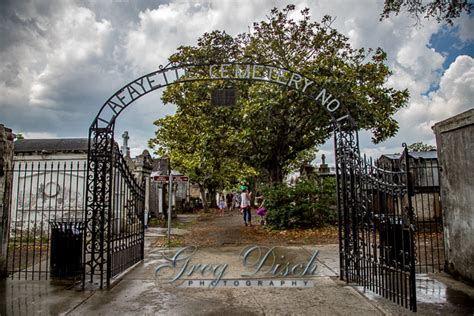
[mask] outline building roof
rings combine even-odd
[[[399,154],[384,154],[382,155],[381,156],[381,157],[385,157],[391,160],[396,160],[400,159],[401,155]]]
[[[26,139],[18,140],[14,142],[14,153],[44,153],[67,152],[88,152],[88,138],[57,138],[55,139]]]
[[[408,155],[413,158],[416,159],[437,159],[437,151],[435,150],[431,151],[427,151],[413,152],[409,152]]]

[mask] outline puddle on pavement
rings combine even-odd
[[[446,303],[447,299],[447,286],[443,283],[438,281],[431,278],[426,275],[417,275],[416,282],[416,288],[417,302],[420,303],[437,304],[441,304]]]
[[[464,292],[454,289],[439,281],[432,278],[425,274],[420,274],[416,276],[416,289],[417,303],[421,309],[426,309],[420,306],[421,305],[428,304],[426,305],[446,306],[446,311],[454,312],[454,314],[460,313],[463,314],[474,314],[474,298]],[[385,300],[383,297],[367,289],[365,289],[361,286],[356,286],[355,288],[366,297],[370,300],[375,301]]]

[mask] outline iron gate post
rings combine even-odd
[[[87,194],[85,218],[84,249],[83,287],[85,285],[87,273],[90,277],[89,283],[94,283],[95,276],[99,274],[99,287],[103,289],[104,281],[104,276],[108,282],[109,262],[108,264],[109,250],[108,239],[110,235],[108,221],[110,213],[110,203],[113,157],[113,139],[114,123],[104,128],[99,128],[96,120],[89,130],[89,145],[87,179]]]
[[[408,152],[408,148],[405,142],[402,146],[404,147],[405,168],[406,180],[406,186],[408,210],[409,227],[410,245],[409,249],[410,259],[410,289],[411,287],[410,296],[410,309],[415,312],[417,311],[416,292],[416,279],[415,258],[416,254],[415,247],[415,237],[414,239],[415,226],[414,211],[412,203],[412,196],[414,195],[413,178],[410,169],[409,157]]]
[[[356,233],[357,232],[356,205],[357,201],[356,197],[355,178],[356,166],[358,162],[359,150],[358,145],[357,129],[353,120],[350,116],[346,116],[343,120],[338,121],[338,125],[335,128],[335,145],[336,167],[337,193],[338,213],[339,235],[340,267],[340,278],[349,281],[351,276],[349,269],[354,268],[351,263],[353,259],[358,257],[359,250]]]
[[[340,268],[339,271],[340,276],[340,280],[344,280],[345,262],[345,257],[344,250],[343,241],[345,234],[345,230],[343,234],[344,223],[343,216],[343,205],[345,205],[344,200],[342,183],[344,182],[343,176],[345,168],[338,152],[338,150],[342,150],[338,147],[339,137],[339,132],[335,126],[334,139],[335,160],[336,162],[335,166],[336,168],[336,194],[337,198],[338,220],[338,227],[339,259]]]

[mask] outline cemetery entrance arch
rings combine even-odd
[[[328,90],[302,74],[271,65],[232,62],[219,64],[170,64],[131,82],[120,89],[105,102],[89,128],[88,174],[87,179],[87,209],[85,218],[84,261],[84,272],[83,283],[90,282],[97,284],[101,287],[109,285],[113,277],[143,259],[144,231],[144,192],[142,183],[138,183],[129,171],[114,139],[114,129],[116,120],[127,107],[145,94],[174,84],[197,81],[228,80],[244,80],[269,82],[294,89],[328,112],[333,127],[336,164],[339,225],[340,267],[341,279],[360,284],[411,309],[416,310],[414,255],[412,211],[409,195],[408,170],[388,173],[369,164],[360,157],[357,126],[340,101]]]

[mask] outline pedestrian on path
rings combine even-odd
[[[225,195],[221,194],[219,196],[219,205],[218,205],[220,212],[220,216],[223,216],[225,211],[225,205],[224,196]]]
[[[262,194],[257,193],[257,195],[255,199],[257,207],[258,207],[256,214],[258,216],[260,216],[260,225],[262,225],[263,226],[268,224],[268,213],[265,208],[264,206],[265,200]]]
[[[232,210],[233,198],[233,194],[230,192],[228,192],[226,196],[226,203],[227,209],[229,212],[231,216],[232,214]]]
[[[249,194],[247,189],[245,189],[241,194],[241,202],[240,206],[244,221],[245,226],[251,225],[251,203]]]
[[[234,197],[234,207],[238,209],[240,208],[241,200],[241,194],[240,194],[237,192],[235,192]]]

